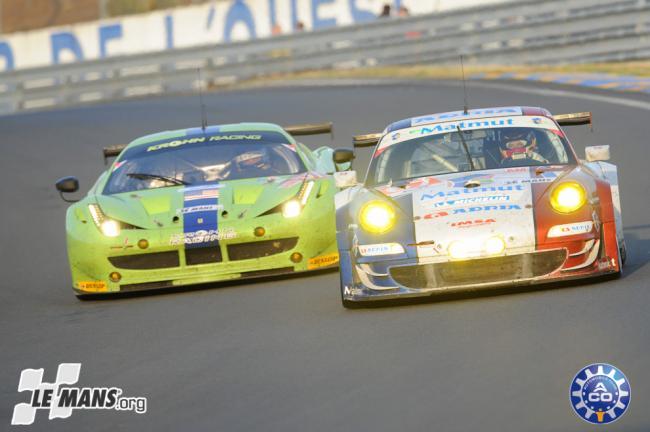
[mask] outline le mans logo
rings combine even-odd
[[[618,420],[627,410],[630,403],[631,391],[629,382],[624,374],[615,367],[604,363],[597,363],[584,367],[573,379],[570,389],[570,396],[571,404],[576,414],[585,421],[594,424],[607,424]]]
[[[17,392],[32,392],[28,403],[17,403],[14,408],[11,425],[29,425],[34,423],[37,410],[49,410],[49,419],[70,417],[74,409],[97,409],[125,411],[133,411],[140,414],[145,413],[147,409],[147,399],[143,397],[122,397],[122,389],[114,387],[107,388],[101,387],[72,387],[79,379],[81,363],[63,363],[58,366],[55,383],[42,382],[44,369],[24,369],[21,374]]]

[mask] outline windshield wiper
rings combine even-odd
[[[462,131],[459,125],[457,125],[457,130],[461,140],[463,146],[469,160],[470,166],[472,171],[475,171],[476,169],[474,165],[474,163],[466,141],[462,133]]]
[[[128,173],[127,176],[133,178],[141,180],[152,179],[156,179],[165,181],[171,183],[175,185],[189,185],[189,183],[179,179],[155,174],[141,173]]]

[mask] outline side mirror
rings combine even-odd
[[[63,197],[63,193],[73,193],[79,191],[79,180],[75,177],[65,177],[58,180],[55,184],[56,188],[60,193],[63,200],[67,202],[76,202],[76,200],[69,200]]]
[[[356,171],[353,170],[349,171],[343,171],[334,173],[335,184],[337,188],[342,189],[352,187],[358,185],[357,175]]]
[[[355,159],[354,150],[347,148],[336,149],[333,153],[333,159],[334,163],[338,165],[350,162]]]
[[[600,146],[590,146],[585,148],[586,155],[586,159],[588,162],[605,161],[610,160],[610,149],[609,145],[604,145]]]

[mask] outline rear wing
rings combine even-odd
[[[117,157],[127,146],[127,144],[117,144],[119,145],[115,145],[103,148],[103,152],[104,164],[107,165],[109,157],[110,158]]]
[[[592,125],[592,112],[580,112],[578,113],[574,113],[554,115],[553,118],[559,125],[564,126],[587,125]]]
[[[374,133],[372,134],[358,135],[353,137],[353,145],[355,148],[372,147],[378,144],[383,135],[382,133]]]
[[[312,135],[329,134],[333,134],[333,122],[326,122],[324,123],[306,124],[286,126],[283,129],[289,134],[293,136],[305,136]]]

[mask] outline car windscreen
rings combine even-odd
[[[305,166],[295,149],[282,134],[269,132],[248,132],[244,133],[224,133],[176,138],[154,143],[137,146],[126,150],[115,164],[104,189],[104,194],[112,194],[180,185],[199,185],[222,181],[264,177],[290,175],[305,172]]]
[[[458,131],[459,124],[453,124],[444,127],[415,129],[386,135],[379,145],[371,163],[365,184],[374,185],[420,177],[468,171],[514,167],[556,165],[576,163],[563,132],[555,125],[551,127],[532,127],[526,126],[477,128]]]

